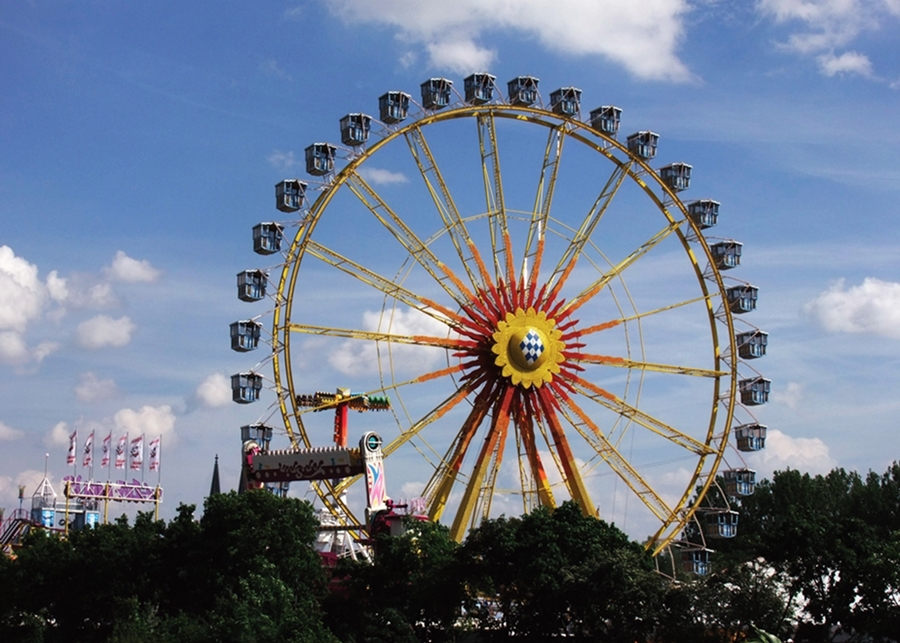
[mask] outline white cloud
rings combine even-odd
[[[232,395],[229,378],[219,373],[215,373],[206,377],[203,382],[199,385],[195,393],[197,398],[203,406],[212,408],[225,406],[231,403],[232,399]]]
[[[403,41],[423,46],[428,51],[432,67],[457,72],[480,71],[495,58],[495,53],[477,43],[488,31],[507,30],[534,38],[549,50],[573,56],[601,56],[621,65],[639,78],[675,81],[690,81],[693,77],[675,53],[684,36],[683,18],[690,8],[687,0],[649,0],[639,3],[632,0],[609,0],[601,3],[594,0],[458,0],[454,2],[422,2],[418,0],[396,0],[390,3],[374,3],[369,0],[339,0],[329,3],[331,10],[347,22],[384,24],[397,28]]]
[[[292,171],[298,167],[299,163],[296,158],[293,151],[285,152],[278,150],[274,150],[267,158],[267,160],[272,166],[280,171]]]
[[[891,14],[900,16],[900,3],[895,0],[758,0],[757,9],[763,15],[774,19],[776,23],[800,25],[781,46],[798,54],[816,56],[823,74],[830,76],[840,73],[855,73],[875,79],[868,56],[857,52],[851,52],[835,55],[833,50],[846,47],[866,32],[880,29]]]
[[[52,285],[49,290],[39,279],[37,267],[24,259],[16,256],[12,249],[4,245],[0,249],[0,330],[9,330],[24,334],[29,322],[40,317],[51,292],[57,297],[64,297],[65,281],[59,279],[54,271],[48,279]]]
[[[811,316],[827,330],[831,332],[864,333],[900,339],[900,283],[882,281],[874,278],[866,278],[861,285],[851,287],[845,290],[843,280],[838,282],[828,290],[804,306],[804,312]]]
[[[136,326],[126,315],[116,320],[103,314],[81,323],[77,328],[76,334],[79,345],[85,348],[96,349],[108,346],[119,347],[127,345],[131,339]]]
[[[496,59],[496,51],[482,48],[469,39],[465,38],[457,41],[443,41],[429,44],[427,48],[432,65],[440,69],[446,69],[461,74],[466,74],[476,70],[482,70],[488,68]]]
[[[83,373],[75,389],[76,396],[79,401],[86,402],[93,402],[111,399],[120,395],[115,383],[112,379],[101,380],[92,372]]]
[[[819,438],[793,438],[779,430],[769,428],[767,431],[765,449],[754,453],[749,459],[752,466],[756,469],[759,478],[770,478],[775,471],[789,468],[813,474],[826,474],[839,464],[830,455],[828,446]]]
[[[13,428],[1,421],[0,422],[0,441],[4,441],[15,440],[23,437],[24,433],[23,431]]]
[[[372,311],[364,311],[362,328],[366,330],[407,336],[416,335],[435,337],[446,337],[448,327],[439,321],[417,310],[409,308],[405,311],[401,309],[396,310],[391,318],[382,320],[382,312]],[[357,340],[346,340],[329,357],[329,363],[340,372],[349,375],[378,373],[379,355],[374,342]],[[390,345],[390,353],[391,365],[395,372],[422,372],[435,366],[443,353],[441,349],[417,345],[395,344]],[[388,351],[382,343],[380,358],[383,362],[388,359]]]
[[[164,443],[170,445],[175,444],[175,422],[176,418],[170,406],[163,405],[158,407],[144,406],[138,411],[130,409],[122,409],[115,414],[113,418],[114,425],[117,431],[127,431],[132,438],[142,434],[151,439],[157,436],[162,436]]]
[[[68,446],[69,442],[69,436],[71,432],[69,426],[66,422],[59,422],[55,425],[54,425],[44,438],[44,444],[49,447],[62,446]]]
[[[857,52],[847,52],[839,56],[835,56],[830,53],[821,55],[817,59],[823,74],[830,77],[839,74],[857,74],[869,78],[874,76],[871,62],[868,57]]]
[[[153,282],[157,280],[161,273],[161,271],[153,267],[149,261],[133,259],[124,252],[120,250],[116,253],[111,266],[104,270],[112,280],[126,282]]]
[[[20,333],[11,331],[0,332],[0,363],[15,364],[21,364],[27,361],[28,357],[28,350],[23,337]]]
[[[796,408],[801,400],[803,391],[801,385],[795,382],[789,382],[784,389],[777,389],[772,391],[772,401],[775,403],[783,404],[792,409]]]
[[[394,172],[385,169],[364,167],[360,169],[359,174],[368,182],[378,185],[383,185],[403,183],[408,183],[409,179],[401,172]]]

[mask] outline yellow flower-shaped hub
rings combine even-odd
[[[532,385],[539,387],[551,381],[554,374],[559,373],[560,369],[559,365],[564,359],[563,353],[564,344],[560,339],[562,333],[555,326],[555,320],[546,318],[546,312],[536,312],[533,307],[525,311],[520,308],[514,313],[507,313],[504,321],[498,322],[497,329],[492,336],[495,343],[492,347],[492,352],[497,355],[494,363],[502,369],[502,374],[512,380],[513,384],[528,388]]]

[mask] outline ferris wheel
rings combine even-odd
[[[447,523],[456,539],[485,518],[575,500],[586,512],[638,533],[656,553],[677,538],[719,473],[750,471],[730,468],[725,453],[733,430],[765,439],[749,408],[767,401],[769,382],[747,364],[765,353],[767,335],[755,328],[737,333],[734,316],[755,308],[758,289],[724,273],[740,264],[741,243],[705,236],[717,222],[719,203],[709,198],[683,202],[678,194],[690,187],[692,166],[677,161],[653,170],[659,136],[645,129],[618,141],[621,109],[607,104],[581,117],[581,90],[565,86],[543,100],[535,77],[513,78],[504,96],[491,74],[468,76],[461,95],[446,78],[432,78],[421,85],[421,102],[398,90],[380,96],[378,118],[354,112],[340,120],[341,144],[315,143],[306,148],[307,181],[288,179],[276,185],[277,207],[294,218],[254,227],[255,250],[283,260],[269,268],[238,273],[239,296],[247,301],[272,300],[270,337],[257,317],[232,324],[232,348],[255,349],[261,336],[271,347],[271,381],[261,365],[231,378],[236,402],[254,402],[266,383],[276,392],[275,408],[294,447],[320,446],[332,437],[308,391],[340,385],[360,396],[389,396],[391,411],[354,420],[382,434],[389,480],[403,495],[423,497],[429,518]],[[323,506],[350,523],[364,522],[352,498],[363,482],[351,478],[316,483]]]

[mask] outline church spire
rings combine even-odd
[[[216,453],[214,467],[210,491],[209,496],[216,495],[221,493],[219,471],[218,460],[218,456]]]

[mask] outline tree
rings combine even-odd
[[[461,550],[464,574],[474,595],[481,599],[486,607],[480,614],[482,628],[497,631],[502,637],[514,632],[517,637],[539,640],[564,634],[587,640],[601,639],[613,643],[645,639],[653,630],[664,593],[664,581],[656,574],[650,555],[638,544],[630,541],[624,533],[600,520],[584,515],[575,502],[567,502],[555,510],[540,508],[520,518],[489,520],[470,533]]]
[[[840,632],[853,640],[882,641],[895,640],[900,627],[900,578],[896,571],[900,562],[900,550],[897,545],[900,534],[900,470],[895,463],[883,477],[872,473],[864,480],[858,474],[836,469],[824,476],[812,476],[791,470],[777,472],[771,481],[762,481],[753,495],[742,499],[740,505],[740,536],[722,547],[730,561],[736,562],[760,559],[782,578],[792,597],[802,603],[795,640],[828,643]]]
[[[374,562],[342,560],[335,574],[341,580],[339,590],[327,598],[326,605],[329,614],[328,625],[343,641],[438,641],[453,640],[456,634],[455,627],[465,605],[464,586],[456,556],[459,546],[450,536],[447,528],[439,524],[406,518],[404,522],[405,532],[398,537],[378,536]]]

